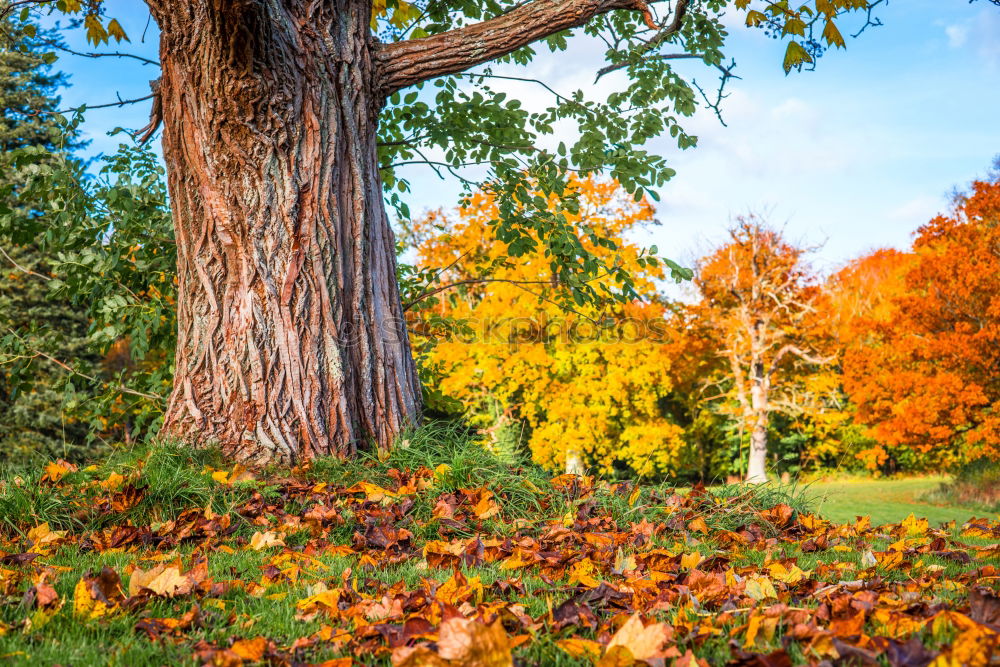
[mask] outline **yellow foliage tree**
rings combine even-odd
[[[492,234],[492,224],[498,217],[497,203],[489,193],[478,192],[453,214],[436,211],[413,223],[406,233],[416,248],[418,266],[433,277],[430,288],[407,306],[421,362],[436,373],[435,385],[444,393],[460,402],[485,431],[493,433],[505,424],[521,423],[534,460],[549,469],[581,472],[587,469],[607,475],[625,466],[638,476],[648,477],[677,471],[684,448],[681,428],[664,417],[659,402],[672,391],[675,343],[669,334],[665,311],[654,281],[665,277],[664,264],[625,238],[631,230],[655,223],[653,206],[646,200],[634,201],[616,182],[592,178],[572,180],[569,186],[579,194],[580,208],[572,221],[579,234],[572,241],[629,272],[642,302],[617,303],[612,297],[622,289],[615,276],[599,275],[592,285],[610,298],[604,304],[568,308],[560,301],[564,293],[549,261],[535,252],[513,258],[507,245]],[[438,322],[460,322],[462,327],[443,337]]]

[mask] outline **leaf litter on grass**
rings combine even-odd
[[[367,481],[318,474],[309,466],[270,475],[208,468],[197,473],[226,496],[230,509],[220,510],[216,496],[191,494],[206,506],[174,506],[142,523],[134,512],[153,493],[145,469],[78,471],[58,461],[46,467],[39,481],[55,500],[45,506],[56,525],[25,515],[6,518],[0,538],[0,658],[31,663],[90,643],[111,642],[117,646],[92,655],[130,665],[132,651],[176,656],[190,664],[365,665],[485,667],[534,664],[783,666],[796,664],[993,665],[1000,640],[1000,524],[979,518],[961,526],[934,527],[914,516],[894,525],[876,526],[864,518],[842,526],[793,508],[779,492],[731,488],[718,495],[698,486],[687,494],[565,475],[544,483],[511,475],[495,485],[462,486],[442,466],[382,467]]]

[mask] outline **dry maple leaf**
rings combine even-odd
[[[285,547],[284,541],[273,531],[259,532],[254,533],[251,539],[249,547],[251,549],[257,551],[274,546],[278,546]]]
[[[147,571],[136,568],[131,574],[128,589],[130,597],[138,594],[143,590],[148,590],[156,595],[164,597],[173,597],[190,593],[194,586],[194,582],[189,578],[181,574],[180,566],[160,564]]]
[[[43,555],[47,555],[50,549],[56,546],[66,540],[66,531],[54,531],[50,530],[49,524],[45,522],[33,528],[27,533],[27,537],[32,546],[32,551]]]
[[[94,619],[109,615],[119,610],[119,605],[124,599],[119,575],[112,569],[108,567],[104,567],[99,574],[95,575],[91,572],[80,579],[74,590],[74,598],[73,611],[76,616],[85,619]]]
[[[511,643],[499,620],[490,625],[486,625],[476,620],[459,617],[443,621],[439,632],[438,655],[454,665],[461,667],[511,667],[513,663],[511,651]]]
[[[500,507],[493,499],[493,493],[486,489],[482,489],[480,499],[474,507],[472,512],[480,519],[485,519],[493,517],[500,513]]]
[[[666,623],[656,623],[644,627],[638,612],[630,617],[615,634],[607,645],[606,656],[621,655],[614,649],[621,647],[628,650],[633,660],[645,661],[658,655],[662,646],[672,633],[672,629]]]
[[[268,645],[268,640],[264,637],[257,637],[253,639],[241,639],[233,643],[229,650],[237,655],[240,659],[250,662],[258,662],[263,658]]]
[[[595,662],[601,657],[602,647],[600,643],[593,640],[573,637],[575,638],[562,639],[556,641],[557,646],[570,655],[577,658],[585,658]]]
[[[60,460],[48,463],[45,467],[45,472],[40,481],[43,484],[56,484],[68,473],[77,471],[78,467],[64,460]]]
[[[410,647],[405,646],[394,649],[391,656],[392,663],[393,667],[449,667],[449,662],[441,657],[431,649],[425,645]]]

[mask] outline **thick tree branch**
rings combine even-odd
[[[615,10],[624,9],[642,12],[645,20],[652,30],[660,30],[653,22],[647,0],[535,0],[496,18],[422,39],[416,39],[382,45],[377,52],[379,88],[386,95],[426,80],[463,71],[471,67],[505,56],[522,47],[559,32],[584,25],[594,17]]]
[[[822,357],[813,355],[803,350],[795,345],[784,345],[776,354],[771,364],[771,368],[768,374],[773,375],[783,357],[787,354],[792,354],[811,364],[818,365],[823,365],[831,362],[835,360],[836,356]]]

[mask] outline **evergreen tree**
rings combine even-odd
[[[50,297],[47,277],[50,272],[45,258],[31,238],[20,237],[14,232],[0,246],[0,338],[5,340],[4,348],[18,353],[0,356],[0,461],[23,461],[39,457],[79,458],[87,443],[87,425],[73,418],[73,406],[81,399],[73,386],[72,376],[59,365],[64,358],[94,366],[98,360],[87,351],[86,336],[89,322],[84,312],[64,300]],[[10,22],[1,28],[8,38],[0,41],[0,206],[14,212],[15,217],[38,216],[42,207],[15,195],[25,176],[10,157],[17,148],[36,146],[54,155],[71,151],[81,145],[74,132],[68,135],[53,116],[61,101],[57,91],[67,83],[64,75],[53,69],[54,56],[44,52],[40,42],[26,26]]]

